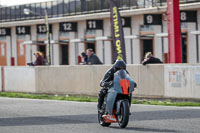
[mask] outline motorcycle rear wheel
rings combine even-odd
[[[104,127],[107,127],[111,125],[111,123],[106,123],[103,118],[102,115],[104,114],[101,114],[98,110],[98,120],[100,125]]]
[[[122,101],[120,109],[120,113],[121,114],[117,115],[118,123],[121,128],[125,128],[128,124],[129,120],[129,111],[130,113],[129,109],[129,105],[128,101]]]

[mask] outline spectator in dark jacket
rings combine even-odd
[[[38,51],[37,51],[32,55],[35,55],[36,59],[34,62],[28,63],[26,64],[30,66],[44,65],[45,65],[45,61],[42,53]]]
[[[34,54],[36,58],[35,62],[32,64],[36,66],[37,65],[44,65],[45,63],[43,55],[41,52],[38,51],[34,53]]]
[[[88,55],[84,52],[82,52],[81,55],[83,59],[83,62],[80,64],[87,65],[88,63]]]
[[[145,57],[143,61],[142,62],[143,65],[150,64],[159,64],[162,63],[160,64],[164,63],[159,59],[154,57],[153,56],[151,52],[147,52],[145,55]]]
[[[99,58],[95,55],[92,49],[87,49],[88,60],[88,64],[92,65],[95,64],[102,64],[102,63]]]

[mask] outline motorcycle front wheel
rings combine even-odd
[[[107,127],[111,125],[111,123],[106,123],[103,118],[102,115],[104,114],[101,114],[98,110],[98,120],[100,125],[104,127]]]
[[[127,100],[123,100],[125,101],[122,101],[120,108],[120,113],[117,115],[118,123],[121,128],[125,128],[128,124],[129,120],[129,104]]]

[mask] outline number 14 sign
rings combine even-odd
[[[16,29],[16,33],[17,35],[21,35],[30,34],[31,33],[30,26],[17,26]]]

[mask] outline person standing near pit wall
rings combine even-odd
[[[94,53],[92,49],[87,49],[88,61],[88,65],[102,64],[103,64],[100,60]]]
[[[37,51],[32,55],[35,55],[36,60],[34,62],[28,63],[27,64],[27,65],[32,66],[45,65],[45,62],[42,52]]]
[[[152,53],[151,52],[147,52],[145,55],[145,57],[143,61],[142,62],[143,65],[150,64],[162,64],[163,63],[159,58],[153,57]]]
[[[83,53],[82,51],[81,56],[83,60],[81,63],[81,64],[86,65],[88,64],[88,56],[84,51]]]

